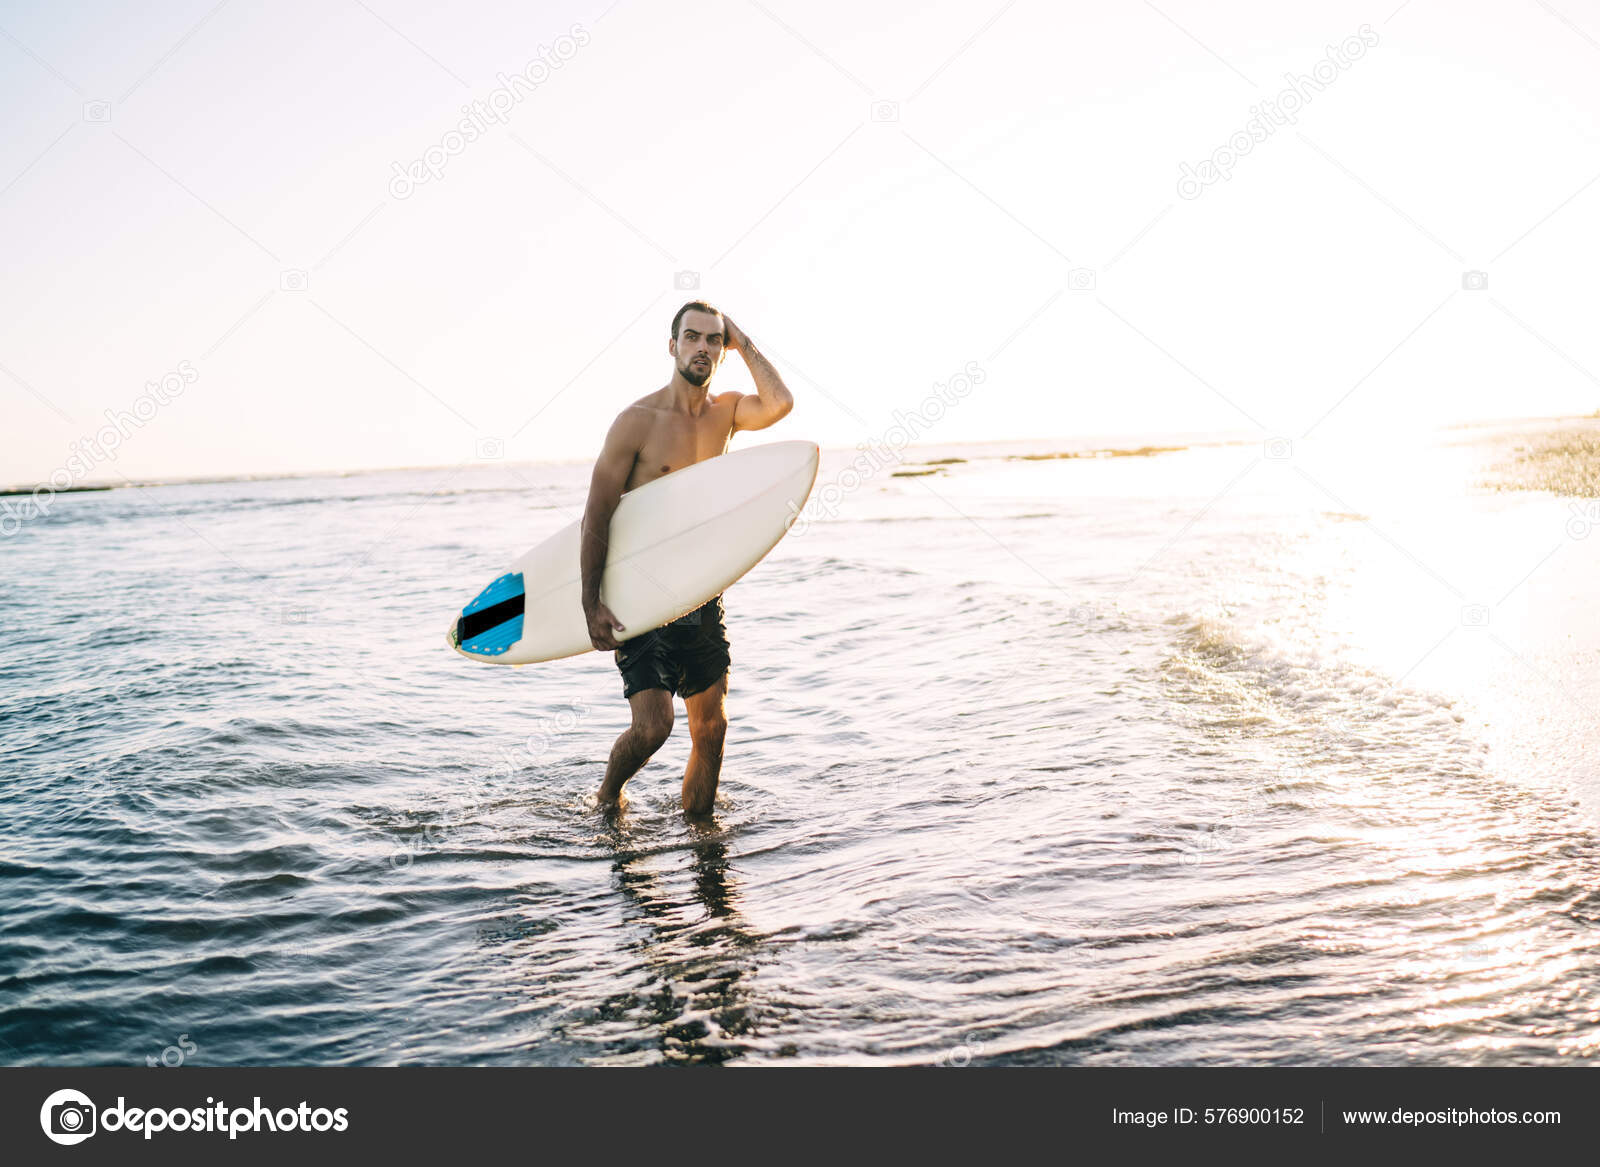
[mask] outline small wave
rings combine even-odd
[[[1174,650],[1164,663],[1164,673],[1172,685],[1172,693],[1187,704],[1213,704],[1220,716],[1253,716],[1273,709],[1287,718],[1325,724],[1341,713],[1358,721],[1404,713],[1412,715],[1452,710],[1453,702],[1446,696],[1400,687],[1392,679],[1309,650],[1299,651],[1261,635],[1248,634],[1222,619],[1179,612],[1165,622],[1175,629]]]

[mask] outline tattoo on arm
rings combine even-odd
[[[784,415],[793,407],[793,398],[776,369],[747,336],[740,350],[757,388],[757,394],[763,406],[769,411],[776,411],[778,418]]]

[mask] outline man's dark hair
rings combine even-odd
[[[671,338],[676,340],[679,335],[681,320],[687,312],[693,310],[721,316],[720,310],[703,301],[696,300],[685,303],[677,312],[672,321]]]

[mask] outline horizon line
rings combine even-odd
[[[93,493],[122,489],[324,478],[344,478],[372,474],[449,469],[486,468],[497,466],[558,466],[591,463],[591,456],[567,458],[503,459],[475,459],[457,463],[398,464],[370,467],[251,473],[227,475],[168,476],[118,482],[95,479],[56,489],[48,483],[0,485],[0,497],[26,496],[45,490],[52,494]],[[1088,435],[1058,435],[984,439],[908,442],[898,448],[903,450],[957,446],[989,446],[1060,441],[1079,442],[1117,437],[1212,438],[1214,443],[1236,444],[1249,439],[1236,437],[1242,428],[1212,430],[1170,431],[1162,434],[1123,432]],[[1514,422],[1594,420],[1600,417],[1600,409],[1593,413],[1489,417],[1436,423],[1421,428],[1445,430]],[[822,452],[861,450],[863,443],[848,445],[819,445]]]

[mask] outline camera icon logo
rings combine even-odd
[[[91,123],[107,123],[111,121],[112,107],[110,102],[101,100],[85,102],[83,109],[83,121]]]
[[[1095,270],[1090,268],[1074,268],[1069,273],[1069,288],[1074,291],[1092,291],[1096,289],[1097,283],[1097,274]]]
[[[898,122],[900,115],[899,103],[891,101],[874,100],[870,108],[870,117],[872,121],[881,123]]]
[[[50,1094],[41,1106],[40,1117],[41,1127],[48,1138],[59,1145],[75,1145],[94,1135],[97,1127],[97,1111],[92,1101],[81,1092],[70,1089],[61,1089]]]
[[[1488,273],[1478,270],[1471,270],[1463,273],[1462,280],[1462,289],[1472,291],[1479,291],[1486,290],[1488,286]]]
[[[305,292],[308,287],[308,273],[300,269],[285,269],[280,276],[280,290],[293,293]]]
[[[475,457],[480,460],[498,460],[504,457],[505,445],[503,440],[497,437],[487,437],[477,440],[475,448]]]
[[[1275,437],[1264,441],[1264,457],[1269,460],[1289,460],[1292,456],[1292,443],[1290,439],[1281,437]]]
[[[674,273],[674,286],[677,291],[694,291],[700,289],[700,276],[698,272],[685,270]]]

